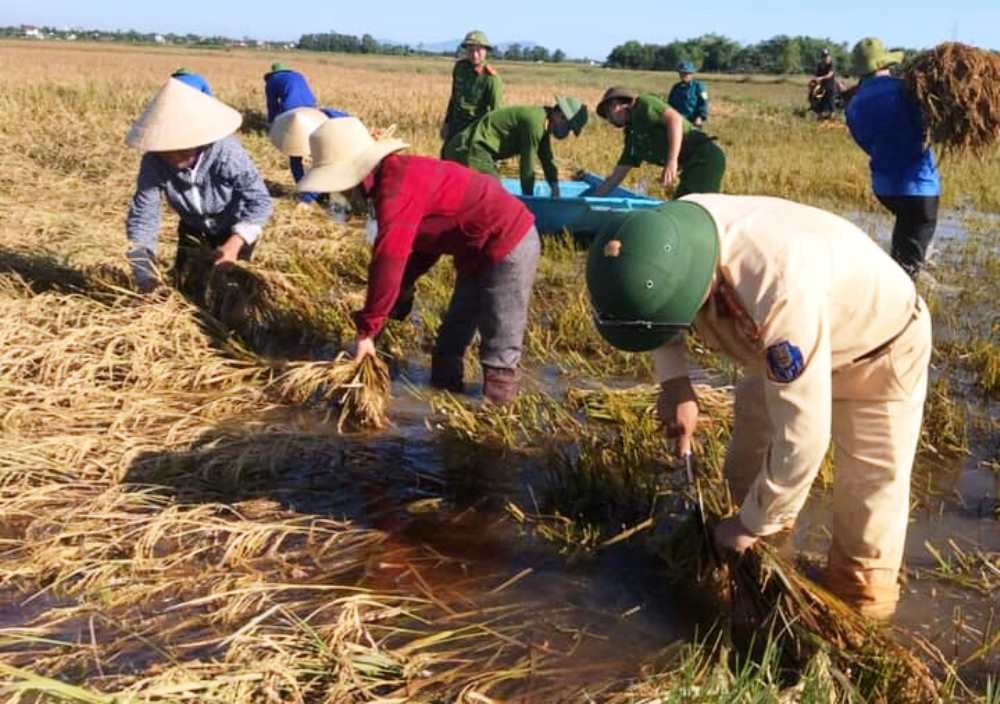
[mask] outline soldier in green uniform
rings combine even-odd
[[[713,139],[697,129],[679,113],[653,94],[636,95],[624,88],[612,87],[607,90],[597,108],[597,113],[614,126],[625,130],[624,148],[614,171],[588,195],[605,196],[622,182],[632,168],[640,166],[644,161],[662,166],[661,184],[666,189],[677,181],[672,197],[677,198],[693,193],[716,193],[721,191],[721,184],[725,170],[725,154]]]
[[[482,31],[470,31],[464,39],[460,47],[466,51],[466,56],[456,62],[453,71],[452,91],[442,126],[440,130],[440,136],[444,143],[474,121],[490,111],[501,107],[503,101],[501,80],[494,69],[485,62],[487,52],[493,49]]]
[[[707,89],[701,81],[693,78],[695,70],[694,65],[689,61],[683,61],[678,66],[679,81],[670,89],[667,101],[669,105],[676,110],[696,127],[701,127],[708,118],[709,105]]]
[[[535,182],[534,161],[537,154],[553,198],[559,198],[558,174],[551,146],[551,138],[564,139],[572,132],[578,136],[588,121],[587,107],[574,97],[557,96],[554,106],[512,106],[491,111],[451,138],[443,147],[442,158],[462,164],[482,173],[498,176],[497,161],[517,156],[520,160],[520,180],[523,195],[533,195]]]

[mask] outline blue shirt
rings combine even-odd
[[[667,102],[672,107],[688,120],[693,122],[697,117],[704,121],[708,119],[708,94],[703,82],[693,79],[687,83],[679,81],[671,88]]]
[[[265,74],[265,91],[269,123],[273,121],[278,115],[288,110],[301,107],[316,107],[316,99],[303,75],[293,70],[284,70]]]
[[[848,105],[846,112],[847,123],[854,140],[869,155],[874,194],[885,196],[940,196],[940,177],[931,150],[923,142],[923,118],[920,108],[904,91],[903,81],[889,76],[876,76],[864,80]]]
[[[194,73],[186,73],[178,74],[174,73],[172,77],[202,92],[203,93],[211,96],[212,92],[208,83],[201,75]]]

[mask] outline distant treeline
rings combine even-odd
[[[49,26],[38,27],[22,25],[0,27],[0,37],[7,38],[13,37],[73,41],[102,41],[141,44],[164,44],[212,47],[248,46],[266,48],[287,48],[294,45],[287,42],[257,40],[248,38],[238,39],[222,36],[204,36],[191,33],[185,34],[142,32],[134,30],[117,30],[113,31],[86,29],[61,29]]]
[[[433,52],[414,48],[408,45],[380,42],[368,33],[360,36],[331,32],[301,35],[296,47],[304,50],[347,53],[398,55],[405,54],[429,54]],[[515,43],[510,45],[504,50],[494,51],[494,57],[515,61],[524,61],[561,62],[566,60],[566,54],[560,48],[553,51],[541,46],[525,46]],[[451,55],[453,51],[445,51],[440,54]]]
[[[699,37],[662,44],[644,44],[633,40],[614,47],[607,59],[607,66],[633,69],[675,71],[680,61],[691,61],[699,71],[733,73],[762,73],[779,74],[812,73],[820,59],[822,49],[829,49],[838,72],[847,74],[849,66],[849,49],[847,43],[838,43],[825,38],[779,35],[754,44],[744,45],[718,34],[706,34]],[[909,56],[914,50],[904,49]]]

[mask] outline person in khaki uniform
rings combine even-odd
[[[469,31],[460,46],[466,53],[465,57],[457,61],[453,69],[451,93],[440,133],[441,140],[445,143],[452,137],[479,118],[491,111],[500,108],[503,102],[502,83],[494,68],[486,63],[487,52],[493,49],[484,33],[480,31]]]
[[[895,610],[908,513],[910,472],[919,436],[931,346],[931,319],[908,276],[866,234],[848,222],[825,211],[776,198],[698,194],[629,216],[617,230],[600,236],[589,251],[587,277],[597,328],[610,343],[625,350],[652,351],[661,391],[657,407],[669,436],[676,438],[679,453],[688,454],[699,412],[689,377],[683,335],[688,329],[744,367],[744,377],[736,388],[734,428],[724,470],[740,512],[717,525],[715,536],[720,547],[742,552],[762,538],[789,528],[802,508],[832,437],[835,450],[833,537],[823,581],[829,589],[870,617],[888,618]]]

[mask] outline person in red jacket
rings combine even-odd
[[[412,303],[415,282],[444,255],[452,256],[458,274],[450,303],[440,327],[432,356],[431,385],[454,391],[463,391],[464,354],[478,329],[485,398],[500,404],[515,398],[520,382],[519,366],[530,296],[540,252],[540,240],[531,214],[520,201],[505,191],[497,180],[454,163],[427,157],[396,154],[409,145],[397,139],[374,139],[358,118],[346,117],[324,123],[309,137],[313,167],[297,185],[298,191],[343,193],[354,205],[370,212],[369,230],[373,245],[365,306],[354,317],[357,328],[356,359],[375,354],[375,338],[389,316],[405,317]]]

